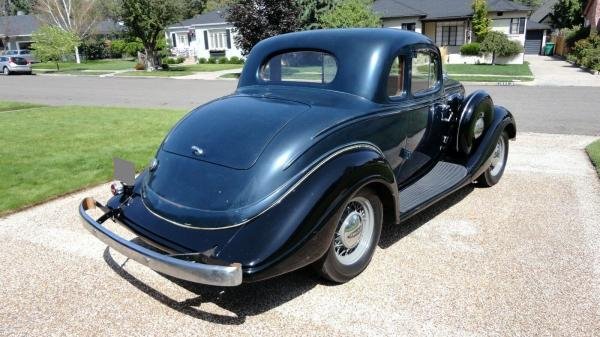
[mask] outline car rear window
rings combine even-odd
[[[25,58],[21,57],[11,57],[12,62],[13,62],[18,65],[27,65],[28,63],[28,62]]]
[[[272,57],[262,65],[259,75],[260,79],[267,82],[299,82],[323,84],[331,83],[334,79],[337,73],[337,63],[335,57],[329,53],[317,51],[294,51],[280,54]]]

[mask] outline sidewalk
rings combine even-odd
[[[555,57],[532,55],[526,55],[524,59],[530,63],[530,68],[535,77],[534,84],[542,86],[596,86],[600,87],[600,75],[594,75],[561,59]]]

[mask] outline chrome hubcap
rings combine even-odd
[[[373,208],[369,200],[363,197],[354,197],[346,206],[339,222],[334,241],[334,248],[335,254],[339,262],[345,265],[349,265],[354,263],[360,259],[367,251],[373,234],[374,222],[374,217]]]
[[[492,155],[491,160],[490,172],[492,176],[495,176],[500,173],[500,172],[504,166],[505,156],[505,143],[503,138],[501,137],[496,145],[496,146]]]

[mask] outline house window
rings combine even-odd
[[[437,59],[434,54],[428,51],[418,51],[412,59],[411,84],[411,92],[416,95],[433,90],[438,86],[439,82],[438,70],[439,66]]]
[[[524,34],[525,26],[525,18],[513,18],[511,19],[510,30],[510,34]]]
[[[208,34],[209,43],[210,49],[217,50],[223,50],[227,48],[227,32],[224,28],[223,30],[210,30]]]
[[[444,46],[457,46],[458,26],[443,26],[442,29],[442,41],[441,45]]]
[[[181,34],[179,35],[178,36],[178,40],[177,45],[182,46],[187,46],[188,44],[188,38],[187,34]]]
[[[416,24],[414,23],[404,23],[401,25],[401,29],[404,30],[415,31],[416,27]]]

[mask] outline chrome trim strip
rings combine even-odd
[[[107,245],[129,258],[156,271],[176,278],[198,283],[217,286],[236,286],[242,284],[242,268],[240,263],[233,263],[227,266],[203,264],[179,259],[153,251],[119,236],[111,231],[91,217],[86,211],[97,207],[101,208],[105,207],[91,198],[86,198],[80,204],[79,211],[84,227],[96,237]]]
[[[334,151],[330,154],[324,157],[324,159],[318,159],[311,169],[306,173],[274,202],[262,211],[255,215],[238,223],[231,225],[222,227],[214,228],[199,227],[188,224],[184,224],[169,219],[156,213],[148,207],[142,197],[141,199],[144,206],[150,213],[159,218],[172,224],[189,229],[200,230],[215,230],[228,229],[241,226],[250,222],[268,211],[277,205],[291,193],[311,175],[328,162],[342,153],[361,148],[366,148],[374,151],[383,157],[384,155],[382,151],[374,144],[365,142],[355,143],[343,146]]]

